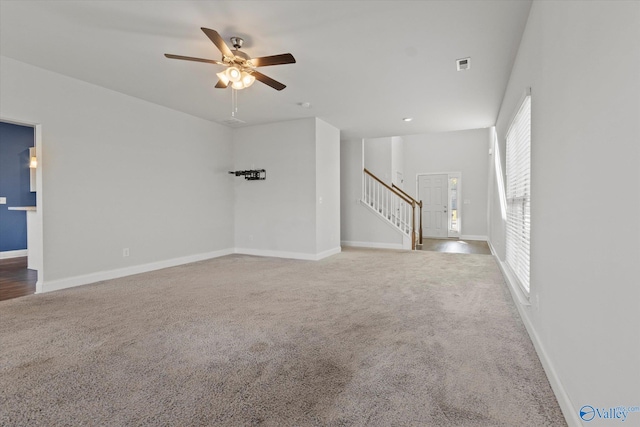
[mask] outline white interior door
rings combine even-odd
[[[420,175],[418,181],[419,200],[423,200],[423,237],[432,238],[446,238],[448,235],[448,210],[447,206],[448,200],[448,175],[443,174],[441,175]]]

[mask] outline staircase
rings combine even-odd
[[[395,229],[403,235],[403,245],[408,249],[415,250],[417,242],[422,243],[422,201],[418,201],[414,199],[402,190],[393,184],[389,186],[365,168],[363,171],[362,190],[362,197],[361,202],[388,223]],[[416,208],[419,207],[419,228],[416,230]]]

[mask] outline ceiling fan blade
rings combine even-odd
[[[173,59],[185,60],[192,61],[222,65],[227,65],[222,62],[214,60],[205,59],[192,57],[177,55],[169,54],[165,54],[165,57]]]
[[[258,80],[267,85],[279,91],[285,88],[287,86],[259,72],[255,71],[253,71],[252,75]]]
[[[227,88],[228,84],[223,82],[222,80],[218,80],[218,82],[215,86],[215,88]]]
[[[285,64],[296,63],[296,61],[292,54],[287,53],[285,54],[275,55],[256,58],[252,58],[251,61],[256,67],[268,66]]]
[[[201,27],[202,30],[216,46],[224,56],[225,56],[233,59],[234,55],[229,48],[217,31],[207,28]]]

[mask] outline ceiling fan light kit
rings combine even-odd
[[[229,80],[235,83],[235,82],[239,82],[241,79],[241,73],[239,69],[234,66],[230,66],[226,71],[226,75],[227,74]]]
[[[218,65],[227,66],[225,70],[216,74],[219,80],[215,86],[217,88],[227,88],[231,82],[232,89],[239,90],[250,87],[257,80],[279,91],[287,86],[257,71],[256,68],[267,66],[295,63],[295,58],[289,53],[257,58],[252,58],[244,52],[240,51],[244,41],[239,37],[231,37],[230,40],[235,50],[230,49],[219,34],[214,30],[202,27],[201,29],[214,44],[222,54],[222,61],[198,58],[169,54],[164,54],[167,58],[209,63]]]

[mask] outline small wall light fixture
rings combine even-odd
[[[35,147],[30,147],[29,150],[29,158],[30,156],[29,168],[33,169],[37,168],[37,162],[36,151]]]

